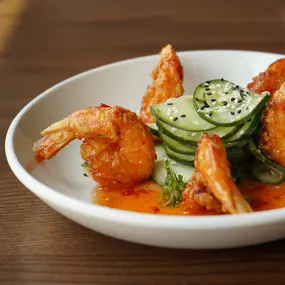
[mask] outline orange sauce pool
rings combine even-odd
[[[93,202],[97,204],[113,208],[138,212],[157,214],[178,215],[212,215],[218,214],[199,207],[193,207],[190,209],[184,209],[183,202],[177,207],[162,207],[160,201],[160,195],[162,188],[158,184],[151,180],[148,180],[130,189],[111,189],[95,188],[93,194]],[[242,183],[239,187],[242,193],[246,195],[254,211],[260,211],[278,208],[285,207],[285,183],[279,184],[278,185],[264,184],[253,179],[254,178],[249,178],[242,182]]]

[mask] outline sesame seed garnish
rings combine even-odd
[[[174,104],[170,102],[168,103],[166,104],[168,105],[172,105]]]
[[[235,90],[236,90],[236,88],[234,86],[230,89]]]
[[[212,89],[208,88],[205,88],[206,91],[210,91]]]
[[[241,110],[238,110],[237,113],[240,114],[241,112]]]
[[[178,117],[174,117],[173,120],[174,121],[178,120]]]
[[[249,122],[253,119],[250,119],[246,122]]]
[[[214,99],[211,99],[211,102],[216,102],[218,100]]]
[[[239,89],[239,85],[234,86],[238,89]]]
[[[89,176],[85,173],[82,174],[86,177]]]
[[[236,100],[235,99],[233,96],[231,99],[232,102]]]
[[[210,92],[207,93],[208,97],[209,96],[213,94]]]
[[[210,81],[206,81],[207,84],[210,84]]]
[[[222,101],[222,105],[225,106],[227,105],[227,101]]]
[[[186,117],[186,114],[182,114],[181,116],[182,118]]]
[[[212,116],[212,113],[211,112],[207,115]]]
[[[242,103],[242,99],[241,101],[240,99],[236,102],[241,103]]]
[[[224,78],[221,78],[221,81],[224,81]]]
[[[236,113],[232,111],[231,110],[230,114],[233,115]]]
[[[227,92],[222,92],[227,95],[229,93]]]
[[[199,101],[199,99],[197,98],[194,99],[197,101]]]

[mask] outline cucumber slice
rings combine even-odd
[[[194,105],[198,114],[205,120],[210,123],[219,126],[230,126],[244,123],[250,118],[264,108],[265,104],[269,97],[268,93],[256,94],[251,92],[231,82],[221,79],[216,79],[199,84],[196,88],[193,95]]]
[[[200,137],[203,132],[191,132],[178,129],[165,123],[161,121],[156,122],[158,123],[159,129],[161,133],[164,133],[170,137],[178,141],[184,142],[191,145],[196,146],[198,141]],[[214,133],[218,135],[224,140],[231,137],[238,131],[241,126],[233,126],[231,127],[217,127],[213,129],[208,131],[210,133]]]
[[[159,184],[159,185],[163,186],[165,184],[165,180],[167,175],[166,164],[165,165],[165,160],[156,160],[153,167],[152,172],[152,176],[153,180]]]
[[[157,123],[151,123],[147,124],[147,125],[152,135],[156,136],[158,137],[159,135],[158,128],[156,124]]]
[[[183,178],[184,183],[189,183],[192,178],[194,172],[194,168],[189,166],[184,165],[170,159],[169,160],[170,166],[172,170],[176,175],[176,176],[181,175]],[[165,184],[165,180],[167,175],[166,165],[166,161],[164,160],[157,160],[154,165],[152,173],[152,177],[155,182],[162,186]]]
[[[285,174],[285,168],[282,167],[266,157],[256,145],[252,138],[248,143],[248,147],[249,149],[256,158],[264,164],[275,170],[277,170]]]
[[[165,144],[170,148],[178,153],[187,154],[195,154],[197,147],[192,146],[185,143],[180,142],[175,140],[168,136],[160,132],[159,135]]]
[[[176,152],[170,148],[166,145],[164,145],[167,156],[175,161],[185,165],[193,166],[194,165],[195,155],[191,155],[181,154]]]
[[[169,165],[173,171],[177,176],[177,178],[179,174],[183,176],[183,180],[186,184],[187,183],[192,179],[193,171],[194,173],[194,168],[179,163],[171,159],[169,159],[165,151],[163,144],[160,144],[155,146],[156,155],[159,159],[155,161],[155,163],[152,172],[152,177],[158,184],[162,186],[165,184],[165,180],[167,175],[166,166],[166,160],[170,161],[169,162]]]
[[[168,159],[168,157],[165,150],[164,145],[161,143],[156,145],[155,146],[156,160],[164,160]]]
[[[261,120],[261,112],[254,117],[250,119],[239,129],[237,133],[236,133],[231,137],[226,141],[228,142],[233,142],[242,140],[246,139],[249,140],[258,129],[259,124]]]
[[[285,177],[284,173],[267,165],[256,159],[255,160],[251,167],[251,171],[254,177],[260,181],[267,184],[277,184],[283,182]]]
[[[166,101],[160,104],[154,105],[150,107],[150,111],[154,114],[156,118],[170,125],[182,130],[191,131],[203,131],[213,129],[215,126],[202,119],[195,110],[193,102],[193,96],[184,95],[178,98],[173,98]]]

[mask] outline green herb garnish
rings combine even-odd
[[[86,161],[82,163],[81,166],[83,167],[87,167],[88,165],[88,163]]]
[[[169,165],[169,161],[168,160],[164,163],[166,163],[166,167],[167,175],[165,180],[165,184],[161,187],[163,187],[162,197],[164,201],[167,201],[161,206],[167,206],[172,205],[174,208],[182,199],[182,193],[186,186],[186,184],[183,180],[183,176],[181,175],[176,175],[170,167]]]
[[[247,195],[243,195],[243,198],[249,203],[250,203],[252,199],[251,198],[251,197]]]

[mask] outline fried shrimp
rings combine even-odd
[[[153,86],[148,86],[147,91],[144,96],[142,100],[142,105],[140,113],[141,117],[145,123],[155,123],[155,118],[150,112],[150,106],[161,103],[171,98],[183,96],[184,90],[182,83],[183,81],[183,69],[179,59],[171,45],[167,45],[167,46],[163,48],[160,55],[160,59],[156,67],[152,72]]]
[[[205,133],[200,137],[196,154],[195,167],[195,173],[193,179],[186,187],[183,194],[184,200],[193,199],[202,206],[219,212],[223,212],[233,214],[244,213],[252,211],[251,207],[243,197],[240,191],[234,182],[231,176],[230,166],[227,160],[227,155],[221,139],[218,135]]]
[[[252,82],[247,85],[247,86],[249,90],[258,94],[263,93],[261,92],[268,91],[271,95],[275,94],[273,93],[278,90],[283,82],[285,82],[285,58],[282,58],[278,60],[269,65],[268,69],[264,72],[258,73],[260,74],[255,77],[254,77]]]
[[[150,132],[147,127],[135,113],[121,107],[91,107],[74,113],[62,120],[53,124],[42,132],[43,137],[34,144],[33,150],[38,161],[50,159],[60,151],[65,146],[74,139],[84,140],[81,146],[81,156],[87,162],[89,172],[93,179],[105,187],[120,186],[130,186],[140,182],[148,178],[151,174],[155,159],[154,143]]]
[[[260,139],[260,147],[263,153],[278,164],[285,168],[285,128],[283,123],[285,120],[285,83],[283,83],[280,88],[270,98],[264,112],[263,124]]]

